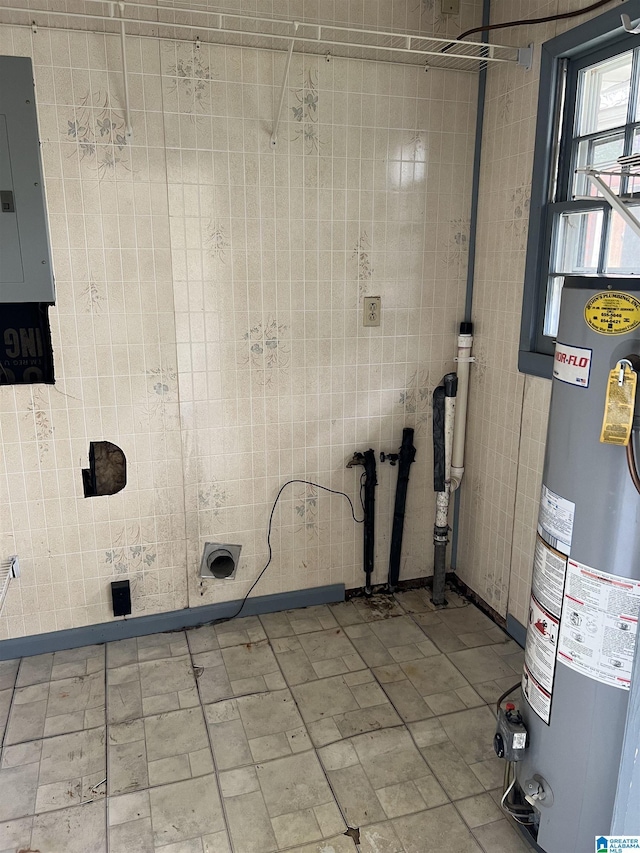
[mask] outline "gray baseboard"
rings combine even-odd
[[[510,614],[507,614],[506,629],[510,636],[523,648],[525,647],[526,639],[526,628]]]
[[[232,617],[241,605],[241,599],[138,617],[129,618],[53,632],[0,641],[0,660],[5,660],[97,644],[155,633],[178,630]],[[346,598],[344,584],[334,584],[325,586],[249,598],[243,608],[240,617],[342,601]]]

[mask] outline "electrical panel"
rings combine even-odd
[[[24,57],[0,56],[0,303],[51,303],[55,301],[53,274],[46,216],[32,66],[31,59]]]

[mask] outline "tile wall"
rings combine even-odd
[[[540,44],[590,17],[580,16],[567,21],[496,31],[494,41],[518,45],[535,44],[533,70],[507,67],[489,69],[484,124],[474,302],[476,364],[470,392],[470,418],[467,436],[466,486],[463,492],[458,574],[501,615],[511,614],[522,624],[526,624],[551,382],[517,373],[521,302],[525,262],[538,91]],[[491,22],[496,22],[558,14],[585,6],[578,0],[493,0]]]
[[[475,75],[352,60],[294,56],[277,148],[268,144],[283,64],[282,53],[154,39],[128,38],[134,137],[125,138],[118,39],[109,36],[4,26],[0,34],[0,53],[33,56],[58,302],[51,312],[57,385],[0,389],[0,489],[0,553],[20,555],[23,576],[12,582],[0,621],[0,638],[15,637],[110,620],[109,581],[130,578],[136,615],[243,597],[267,560],[266,528],[272,503],[283,481],[304,478],[348,493],[358,506],[360,469],[344,468],[355,449],[398,450],[404,425],[416,427],[417,459],[411,474],[402,571],[404,578],[431,573],[430,527],[433,514],[429,413],[431,389],[451,365],[465,284],[477,83]],[[258,595],[342,581],[350,588],[362,585],[362,533],[343,498],[298,483],[285,490],[273,520],[273,563],[255,591]],[[89,441],[102,439],[118,443],[128,456],[128,484],[122,493],[108,498],[82,498],[81,468],[86,467]],[[236,581],[199,583],[198,568],[204,541],[239,543],[244,548]],[[396,468],[379,468],[376,581],[385,578]],[[444,33],[430,0],[392,6],[395,15]],[[364,295],[382,296],[382,327],[362,328]],[[463,4],[465,23],[478,15],[478,4]],[[370,4],[382,25],[388,4]],[[349,15],[363,14],[364,5],[351,3]]]

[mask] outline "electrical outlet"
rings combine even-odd
[[[441,0],[441,10],[442,14],[449,15],[460,15],[460,0]]]
[[[377,296],[371,296],[367,297],[364,297],[364,306],[363,325],[366,327],[376,327],[380,326],[381,318],[381,297]]]

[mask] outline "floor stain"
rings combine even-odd
[[[381,618],[389,618],[390,615],[398,615],[397,604],[393,596],[385,595],[374,595],[369,597],[365,597],[361,599],[366,607]]]

